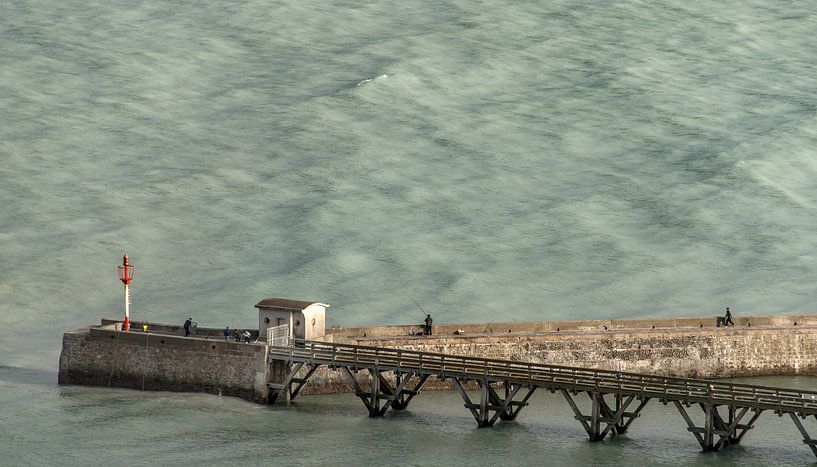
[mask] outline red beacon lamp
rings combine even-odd
[[[125,293],[125,309],[124,330],[129,332],[129,307],[130,303],[129,288],[129,283],[132,281],[134,273],[134,266],[129,263],[129,258],[126,253],[123,258],[123,264],[118,267],[119,278],[124,285]]]

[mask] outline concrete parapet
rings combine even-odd
[[[141,321],[131,321],[131,332],[136,333],[143,332],[143,325],[148,324],[148,332],[163,334],[180,336],[184,337],[184,330],[183,325],[174,325]],[[223,339],[224,328],[211,328],[199,327],[196,322],[192,324],[190,336],[211,339]],[[99,328],[112,329],[117,325],[121,325],[124,321],[115,319],[103,318]],[[258,329],[247,329],[250,332],[252,340],[257,340],[259,336]],[[241,329],[242,334],[245,329]]]
[[[597,331],[623,329],[706,328],[717,327],[717,317],[713,315],[704,317],[678,318],[655,318],[616,320],[576,320],[533,322],[505,322],[437,324],[433,326],[433,336],[471,335],[475,334],[494,335],[506,333],[529,333],[575,331]],[[341,327],[333,326],[326,331],[333,342],[353,342],[363,338],[385,338],[411,336],[421,336],[423,328],[422,324],[408,325],[357,327]],[[732,317],[737,327],[766,326],[790,326],[817,325],[817,315],[789,315],[782,316]]]

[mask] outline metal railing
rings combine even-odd
[[[267,328],[267,343],[272,346],[287,347],[292,344],[289,333],[289,324],[281,324],[283,325],[274,326]]]

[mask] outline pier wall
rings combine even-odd
[[[817,316],[737,317],[735,327],[717,327],[716,317],[669,319],[561,321],[533,323],[483,323],[435,325],[432,336],[419,335],[422,327],[418,325],[351,328],[333,327],[323,340],[361,345],[400,348],[418,351],[672,376],[715,379],[743,376],[781,375],[817,375]],[[288,370],[287,364],[277,362],[266,364],[266,345],[225,341],[217,329],[196,328],[196,334],[186,338],[180,335],[179,327],[149,323],[150,333],[117,331],[115,320],[103,320],[103,325],[64,333],[59,376],[59,383],[222,394],[262,403],[267,400],[267,383],[282,381]],[[353,392],[343,372],[321,367],[302,390],[302,394]],[[430,380],[424,388],[448,388],[448,382]],[[359,372],[359,381],[366,388],[369,375]]]
[[[488,358],[682,377],[716,379],[746,376],[787,375],[817,375],[817,316],[781,316],[777,317],[748,317],[735,320],[735,327],[717,327],[715,318],[687,319],[563,321],[542,323],[496,323],[435,326],[433,336],[408,335],[420,326],[398,326],[362,328],[336,328],[327,340],[362,345],[391,347],[417,351],[463,355]],[[306,394],[314,394],[351,391],[351,387],[340,372],[321,367],[302,392]],[[447,387],[447,383],[431,381],[429,387]],[[466,334],[453,335],[457,329]]]
[[[267,400],[267,384],[275,378],[281,378],[286,370],[283,364],[274,363],[268,367],[266,360],[266,346],[245,344],[221,339],[186,338],[172,335],[117,331],[114,324],[65,332],[60,360],[59,383],[130,388],[134,389],[213,393],[237,397],[261,403]]]

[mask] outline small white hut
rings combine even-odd
[[[254,305],[259,311],[259,339],[266,340],[268,328],[286,324],[289,328],[289,336],[304,339],[314,339],[325,335],[325,310],[330,305],[318,302],[294,300],[282,298],[267,298]]]

